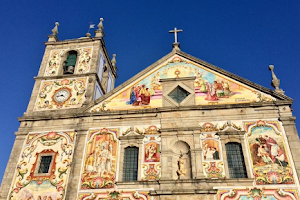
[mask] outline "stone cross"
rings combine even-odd
[[[177,37],[177,33],[182,32],[184,31],[181,29],[178,30],[175,26],[174,30],[170,30],[169,33],[174,33],[175,41],[175,43],[178,43]]]

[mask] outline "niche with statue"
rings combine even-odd
[[[173,148],[174,156],[173,155],[174,162],[173,160],[173,165],[175,165],[175,172],[178,179],[191,179],[192,177],[191,157],[190,147],[186,142],[182,141],[178,141],[174,144]]]

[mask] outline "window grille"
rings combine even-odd
[[[229,172],[230,178],[247,178],[247,174],[245,165],[244,160],[241,144],[234,142],[230,142],[225,145]]]
[[[172,99],[178,103],[181,103],[186,97],[190,95],[190,93],[181,87],[179,86],[178,86],[167,95],[172,98]]]
[[[125,149],[124,158],[123,175],[123,181],[135,181],[137,180],[138,170],[138,158],[139,148],[135,147],[128,147],[126,148]]]
[[[52,160],[52,156],[41,156],[41,159],[38,171],[38,173],[47,173],[49,172],[49,168]]]

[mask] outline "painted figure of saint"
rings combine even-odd
[[[266,140],[266,144],[268,148],[268,150],[273,161],[274,162],[275,162],[275,158],[278,154],[279,146],[275,140],[267,135],[265,135],[264,138]]]
[[[270,156],[269,155],[269,154],[266,150],[266,145],[260,145],[258,148],[258,153],[257,155],[261,157],[264,163],[268,164],[269,163],[273,163],[273,162]]]
[[[146,162],[152,162],[156,161],[156,157],[157,147],[155,144],[152,144],[146,148],[146,152],[144,153],[146,153],[145,158],[146,158]]]
[[[222,81],[222,83],[221,81],[224,90],[224,94],[225,96],[223,97],[227,97],[227,98],[232,95],[232,93],[229,87],[229,83],[227,82]]]
[[[130,105],[135,103],[137,100],[135,88],[135,87],[134,85],[131,89],[130,94],[130,101],[127,101],[126,104]]]
[[[87,159],[86,162],[86,172],[89,173],[93,172],[94,170],[94,162],[95,160],[93,156],[93,153],[91,153]]]
[[[206,151],[206,159],[208,160],[213,159],[213,156],[214,152],[211,147],[208,147]]]
[[[217,82],[218,81],[214,81],[214,83],[213,87],[215,88],[216,92],[218,98],[223,97],[225,96],[224,91],[222,84]]]
[[[207,92],[207,90],[205,82],[203,79],[200,79],[199,83],[200,87],[200,92]]]
[[[218,99],[215,89],[212,85],[211,83],[206,82],[207,94],[206,98],[205,99],[205,100],[212,101],[217,101]]]
[[[213,159],[215,160],[219,160],[220,159],[219,156],[219,150],[218,152],[216,148],[213,148],[214,153],[213,154]]]
[[[142,87],[139,92],[140,97],[141,101],[141,105],[149,105],[150,103],[151,94],[150,93],[149,88],[146,88],[145,85],[142,85]]]

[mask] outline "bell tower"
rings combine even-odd
[[[57,22],[52,30],[52,34],[48,36],[49,40],[45,42],[46,48],[38,74],[35,78],[36,81],[33,89],[32,94],[25,116],[44,111],[68,113],[75,109],[81,108],[112,90],[114,88],[115,80],[117,76],[116,57],[115,53],[111,60],[109,56],[103,39],[104,35],[103,18],[100,18],[100,22],[97,26],[98,28],[95,32],[95,37],[91,37],[91,33],[87,33],[84,37],[61,41],[57,38],[59,22]]]

